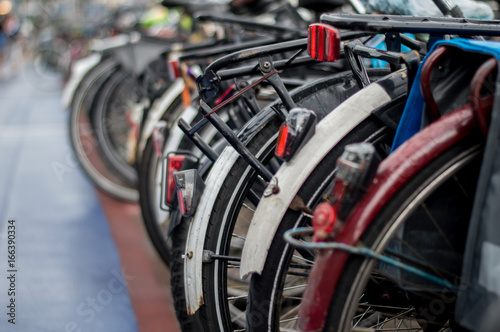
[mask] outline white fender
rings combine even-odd
[[[263,269],[270,246],[280,222],[296,194],[311,173],[330,150],[356,126],[368,117],[372,111],[386,104],[392,100],[388,93],[378,84],[374,83],[356,93],[331,112],[317,125],[315,134],[290,161],[282,165],[275,175],[278,181],[279,192],[268,197],[262,197],[255,212],[245,240],[240,269],[240,275],[243,279],[252,273],[261,273]]]
[[[184,88],[184,82],[180,77],[172,83],[162,95],[161,97],[156,100],[151,107],[149,111],[148,116],[145,121],[142,134],[138,143],[138,148],[140,153],[142,152],[146,144],[147,140],[152,133],[154,129],[155,124],[160,120],[163,114],[174,100],[181,94]]]
[[[202,272],[202,261],[204,244],[207,228],[211,214],[212,208],[214,204],[221,186],[239,155],[231,146],[227,146],[223,151],[213,166],[207,178],[205,189],[201,197],[197,208],[197,212],[191,222],[186,243],[186,257],[184,262],[185,284],[185,292],[188,314],[194,314],[203,303]]]
[[[202,273],[204,244],[206,239],[206,232],[213,208],[215,202],[223,183],[236,162],[240,156],[238,152],[232,147],[228,146],[222,152],[213,166],[206,181],[206,185],[196,212],[191,223],[186,243],[186,257],[184,263],[185,281],[185,290],[187,309],[189,314],[194,314],[203,303]],[[269,147],[265,144],[256,154],[257,157],[261,156],[264,151]],[[277,131],[273,139],[276,140],[278,135]],[[243,181],[240,181],[237,186],[243,185]],[[248,174],[244,173],[242,179]],[[244,172],[249,172],[249,168]]]
[[[69,108],[71,104],[75,92],[79,84],[85,75],[90,69],[94,67],[99,63],[101,59],[101,54],[95,53],[84,58],[76,60],[74,64],[73,63],[71,75],[63,90],[62,97],[62,102],[65,109]]]

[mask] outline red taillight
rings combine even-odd
[[[181,77],[180,66],[179,68],[179,63],[178,59],[174,60],[168,60],[168,64],[171,81]]]
[[[170,155],[167,160],[168,173],[167,186],[166,204],[171,204],[173,201],[174,195],[176,188],[174,178],[175,173],[179,172],[182,168],[185,159],[185,155]]]
[[[276,156],[288,162],[293,156],[315,133],[316,117],[315,113],[313,111],[303,108],[292,108],[289,113],[285,121],[280,128],[275,151]]]
[[[329,203],[323,202],[315,209],[312,221],[314,232],[314,241],[317,242],[324,241],[333,231],[335,227],[335,223],[337,219],[336,212],[335,210]]]
[[[275,150],[275,155],[283,159],[285,159],[286,153],[286,145],[288,133],[288,127],[285,122],[280,126],[279,133]]]
[[[308,31],[308,45],[307,49],[310,56],[316,60],[324,62],[335,61],[339,59],[340,47],[340,32],[332,26],[320,23],[310,24]]]

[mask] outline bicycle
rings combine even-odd
[[[337,228],[332,242],[301,244],[290,236],[307,233],[304,229],[288,231],[287,239],[304,248],[335,249],[320,252],[311,271],[308,285],[305,291],[299,315],[299,325],[304,330],[350,330],[356,326],[380,328],[385,324],[398,328],[427,330],[433,327],[459,329],[455,321],[454,306],[462,272],[462,256],[464,251],[468,225],[478,178],[493,99],[494,90],[491,85],[483,87],[496,76],[496,59],[492,59],[488,50],[492,43],[458,40],[438,43],[422,67],[421,84],[429,118],[435,120],[409,139],[381,162],[373,181],[369,181],[366,192]],[[434,92],[451,82],[443,80],[443,69],[448,76],[457,71],[463,71],[454,77],[457,86],[470,83],[469,104],[464,104],[464,99],[455,95],[440,95]],[[356,171],[341,161],[343,174]],[[336,197],[335,201],[342,206],[343,197]],[[439,312],[432,310],[432,305],[440,305]],[[362,312],[356,318],[352,318],[355,312]],[[341,176],[335,181],[342,183]],[[403,133],[399,138],[407,139]],[[371,306],[373,311],[364,310]]]
[[[234,262],[238,261],[237,250],[229,254],[230,248],[235,249],[242,245],[230,245],[232,234],[232,229],[235,225],[238,215],[243,212],[245,208],[252,209],[249,203],[243,203],[246,194],[254,182],[250,166],[244,166],[255,152],[246,155],[240,152],[229,149],[222,153],[212,170],[206,182],[206,188],[211,188],[204,190],[194,217],[184,253],[191,253],[189,259],[185,259],[189,283],[184,286],[187,293],[189,308],[192,312],[196,311],[200,305],[198,299],[202,298],[206,301],[210,301],[211,305],[206,302],[201,311],[209,310],[211,318],[203,318],[207,322],[213,321],[224,322],[230,321],[228,308],[233,308],[232,317],[243,316],[241,308],[234,311],[235,306],[227,301],[224,292],[233,292],[228,287],[229,282],[225,275],[226,261]],[[346,97],[359,89],[352,74],[341,74],[329,81],[324,79],[309,88],[311,92],[300,98],[309,98],[309,101],[299,105],[317,109],[320,119],[324,110],[326,115]],[[265,155],[271,158],[277,132],[276,127],[267,134],[265,146],[266,151],[262,156],[265,165],[267,163]],[[401,90],[396,89],[395,94],[406,92],[406,82],[403,76],[391,77],[397,86],[403,86]],[[199,271],[203,271],[205,280],[214,280],[214,284],[219,286],[214,286],[207,283],[208,287],[200,284]],[[230,329],[230,323],[219,323],[219,329],[226,330]],[[347,86],[350,92],[335,93],[331,94],[327,91],[343,91],[342,85]],[[251,196],[261,197],[262,189],[255,189],[256,196],[250,190]],[[257,50],[244,53],[256,57],[260,56]],[[238,297],[230,297],[236,300],[245,298],[240,289]],[[222,63],[231,63],[229,58],[218,61]],[[239,241],[243,240],[241,236],[233,236],[234,240]],[[263,143],[259,143],[253,149],[260,150]],[[238,266],[233,263],[227,263],[230,269]],[[242,55],[236,54],[231,57],[238,60]],[[212,64],[212,68],[219,68],[219,62]],[[232,184],[220,186],[221,179],[225,182]],[[249,197],[249,201],[255,206],[256,201]],[[205,238],[219,241],[205,242]],[[210,224],[206,223],[207,216],[211,219]],[[172,289],[179,289],[179,285],[173,285]],[[238,320],[237,325],[242,325],[244,321]],[[203,112],[207,114],[211,111],[205,108]],[[378,75],[388,73],[380,70]],[[173,271],[178,270],[177,266],[172,266]],[[227,306],[226,310],[220,307],[222,305]],[[270,52],[269,48],[261,51]],[[259,125],[262,132],[264,125]],[[201,292],[209,292],[201,296]],[[230,142],[236,148],[237,144]],[[240,153],[244,157],[237,157]],[[320,100],[321,106],[316,103]],[[306,44],[302,41],[304,49]],[[279,121],[277,117],[273,122]],[[209,328],[215,328],[211,324]],[[338,100],[327,100],[333,98]],[[238,190],[236,194],[234,187]]]

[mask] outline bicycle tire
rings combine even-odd
[[[98,148],[90,116],[91,112],[88,111],[88,104],[94,101],[89,94],[90,89],[97,89],[96,84],[102,76],[110,73],[108,71],[117,69],[118,63],[112,59],[106,59],[86,74],[76,91],[71,104],[69,122],[69,132],[71,145],[79,163],[84,172],[87,176],[94,184],[98,188],[107,194],[118,199],[126,201],[138,201],[138,193],[135,187],[126,185],[109,170],[105,164]]]
[[[469,135],[438,156],[405,184],[379,212],[362,236],[360,242],[375,252],[382,254],[389,244],[394,247],[398,237],[404,240],[403,247],[412,246],[422,263],[430,263],[434,271],[442,267],[442,276],[447,271],[459,277],[461,270],[461,261],[458,257],[453,264],[442,248],[450,243],[460,258],[463,254],[468,225],[482,157],[483,141],[477,133]],[[400,273],[390,273],[393,280],[388,280],[389,273],[381,274],[381,281],[389,283],[384,287],[392,291],[385,296],[376,300],[375,306],[395,304],[393,309],[384,315],[393,315],[392,320],[397,314],[397,305],[410,305],[415,308],[405,313],[398,325],[416,324],[414,330],[437,331],[440,327],[435,325],[448,323],[447,327],[454,326],[453,319],[454,302],[456,298],[454,291],[440,285],[436,292],[434,286],[405,272],[394,269]],[[343,270],[331,301],[324,331],[348,331],[352,329],[352,317],[359,301],[359,296],[367,289],[372,270],[377,267],[373,260],[357,256],[350,256]],[[436,223],[435,229],[420,234],[440,237],[446,241],[434,241],[430,247],[420,247],[420,251],[413,245],[415,236],[409,238],[399,234],[403,225],[413,231],[423,232],[425,226],[433,224],[432,218]],[[408,303],[394,297],[391,286],[399,292],[404,291]],[[454,299],[446,295],[446,302],[438,297],[445,292],[452,292]],[[433,311],[432,305],[441,305],[440,312]],[[431,319],[424,311],[430,309]],[[370,295],[365,299],[374,301]],[[437,258],[431,259],[430,252]],[[423,216],[427,216],[429,220],[427,223]],[[439,213],[441,218],[433,217]],[[414,226],[417,219],[419,227]],[[451,280],[454,285],[457,280]]]
[[[307,220],[302,212],[288,209],[283,218],[271,244],[264,268],[260,275],[256,274],[252,275],[247,304],[247,331],[280,331],[280,329],[287,329],[294,330],[295,319],[288,317],[280,317],[283,292],[287,275],[294,256],[300,257],[283,239],[284,232],[292,228],[304,225]],[[356,127],[327,154],[308,178],[297,194],[311,210],[317,205],[333,179],[335,172],[333,165],[342,152],[345,145],[357,142],[369,142],[376,145],[378,153],[382,155],[387,155],[390,149],[390,145],[394,136],[394,131],[386,126],[372,115]],[[302,257],[294,262],[296,266],[291,273],[297,278],[305,282],[308,262]],[[290,298],[294,299],[289,302],[296,302],[300,292],[297,294],[291,294]],[[404,100],[397,100],[402,113],[404,106]],[[280,326],[280,320],[288,320],[282,324],[288,326]],[[294,309],[287,308],[287,315]],[[387,108],[392,108],[397,105],[391,104]],[[299,283],[298,280],[294,280],[295,284]],[[300,260],[304,260],[302,265]]]
[[[98,146],[104,161],[111,170],[123,181],[130,186],[134,186],[138,184],[138,175],[133,160],[127,160],[127,148],[130,132],[130,126],[127,122],[127,112],[136,105],[142,93],[138,92],[139,87],[129,72],[122,70],[118,70],[102,86],[96,100],[96,105],[91,111],[95,114],[91,115],[98,143]]]
[[[182,222],[172,230],[171,239],[172,246],[170,264],[171,280],[170,278],[172,296],[174,300],[173,303],[177,319],[183,332],[198,332],[203,330],[203,328],[200,324],[198,314],[192,315],[188,315],[186,308],[184,281],[184,264],[183,259],[185,252],[184,248],[190,224],[186,222]],[[170,215],[170,218],[176,218],[181,216]]]
[[[219,255],[229,255],[230,244],[233,230],[245,197],[257,177],[255,173],[242,157],[238,157],[221,186],[215,203],[211,212],[204,249]],[[232,316],[239,316],[245,309],[237,309],[227,301],[227,277],[224,264],[216,260],[213,264],[204,264],[202,271],[203,280],[204,304],[200,309],[200,319],[206,331],[228,331],[244,327],[244,318],[240,318],[239,327],[231,325],[231,307],[234,313]],[[345,99],[356,92],[358,88],[350,72],[333,75],[328,78],[307,85],[291,93],[298,106],[314,109],[319,121]],[[247,143],[247,148],[260,160],[265,164],[273,157],[274,148],[279,126],[282,121],[275,117],[264,126],[260,128],[258,133]],[[372,77],[382,77],[388,71],[370,71]],[[342,94],[334,95],[336,83],[345,89]],[[246,302],[237,305],[242,308],[246,306]],[[242,298],[235,298],[236,302]]]
[[[142,162],[139,166],[139,200],[144,224],[146,228],[148,235],[156,250],[167,266],[170,264],[171,248],[166,244],[166,231],[168,223],[165,224],[169,212],[158,211],[160,204],[159,200],[161,196],[156,189],[161,189],[161,185],[155,183],[162,178],[159,175],[162,169],[161,163],[163,158],[157,154],[154,139],[151,135],[143,151],[143,157]],[[167,121],[171,119],[173,114],[175,114],[177,109],[182,106],[182,98],[180,96],[175,99],[162,116],[161,120]],[[169,128],[165,127],[162,134],[165,142],[168,140],[169,132]]]

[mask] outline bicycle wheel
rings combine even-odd
[[[160,209],[161,203],[161,187],[162,155],[158,155],[155,145],[154,139],[152,136],[148,139],[144,149],[142,162],[139,167],[139,199],[143,220],[149,236],[155,248],[164,262],[169,265],[171,248],[166,241],[166,235],[169,218],[169,212]],[[175,99],[162,116],[161,120],[166,121],[170,121],[179,108],[182,107],[182,98],[180,96]],[[165,145],[169,137],[169,128],[165,127],[163,134]]]
[[[352,331],[361,329],[380,330],[389,328],[393,331],[438,331],[461,330],[454,323],[454,306],[458,289],[454,287],[459,284],[468,225],[473,203],[483,150],[482,140],[474,135],[469,135],[433,160],[403,186],[377,215],[361,237],[360,243],[381,255],[387,256],[414,267],[436,279],[448,282],[450,286],[443,285],[396,267],[359,256],[351,256],[343,269],[329,308],[325,331]]]
[[[93,114],[92,118],[99,149],[105,163],[124,182],[132,186],[137,185],[138,181],[137,172],[134,166],[134,160],[130,157],[134,155],[134,149],[130,145],[134,146],[136,142],[133,119],[134,117],[133,112],[142,94],[138,85],[129,72],[121,70],[117,70],[103,85],[96,100],[96,107],[92,109]]]
[[[204,263],[202,271],[203,281],[203,293],[204,304],[200,309],[200,316],[205,330],[210,331],[218,330],[223,331],[241,330],[245,328],[245,312],[248,282],[240,282],[237,260],[241,254],[245,236],[254,210],[258,202],[246,196],[251,191],[260,197],[264,188],[264,183],[240,156],[234,163],[220,187],[217,198],[211,209],[204,248],[206,252],[218,255],[234,257],[231,263],[216,259],[212,262]],[[350,73],[341,73],[305,86],[291,94],[298,106],[313,109],[320,120],[344,100],[359,90]],[[247,145],[251,152],[273,172],[279,167],[279,163],[274,157],[274,148],[279,126],[282,122],[276,116],[258,131]],[[372,77],[381,77],[388,71],[372,71]],[[203,210],[196,213],[205,213]]]
[[[116,198],[128,201],[137,201],[138,197],[138,193],[135,187],[127,184],[118,177],[107,167],[97,146],[98,144],[92,124],[90,108],[94,101],[95,93],[102,85],[107,77],[118,68],[117,62],[111,58],[103,61],[85,76],[77,90],[71,104],[69,124],[70,137],[71,145],[80,164],[85,173],[92,182],[102,191]]]
[[[314,254],[306,250],[295,250],[284,241],[283,235],[286,230],[306,224],[310,221],[306,213],[288,209],[283,218],[271,244],[264,268],[260,275],[256,274],[252,275],[247,304],[247,331],[292,331],[297,330],[297,315],[302,293],[307,282],[307,277],[314,260]],[[394,131],[386,126],[372,115],[355,128],[329,152],[308,178],[297,194],[311,210],[320,202],[323,195],[329,191],[336,169],[332,167],[342,152],[345,145],[357,142],[369,142],[373,144],[381,156],[387,156],[394,136]],[[404,107],[405,99],[399,99],[386,107],[400,110],[394,113],[396,124]]]

